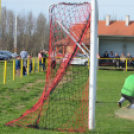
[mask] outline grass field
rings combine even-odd
[[[19,128],[15,127],[15,128],[5,126],[4,124],[18,117],[28,109],[32,107],[37,101],[42,93],[44,86],[45,79],[45,75],[44,71],[39,73],[32,74],[29,76],[23,77],[22,79],[18,78],[13,82],[12,83],[12,79],[7,79],[7,84],[5,85],[0,84],[0,128],[1,134],[54,134],[62,134],[62,132],[51,131],[47,130],[40,130],[28,128],[29,129],[23,128]],[[99,70],[97,76],[97,92],[96,113],[96,131],[94,132],[88,132],[85,134],[92,133],[98,133],[96,134],[103,133],[112,133],[120,133],[118,134],[125,133],[134,133],[133,127],[134,125],[134,121],[131,121],[124,119],[119,118],[114,116],[114,111],[118,109],[117,104],[117,102],[120,98],[120,91],[124,82],[125,78],[129,75],[133,73],[134,72],[117,71]],[[8,78],[12,78],[12,74],[8,73],[10,74]],[[127,105],[126,101],[123,106]],[[12,71],[7,70],[10,72]]]

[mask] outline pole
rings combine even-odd
[[[4,64],[4,75],[3,84],[6,84],[6,80],[7,70],[7,61],[5,61]]]
[[[17,53],[17,15],[15,18],[15,22],[14,35],[14,53]]]
[[[39,59],[38,57],[38,73],[40,70]]]
[[[23,59],[21,59],[21,65],[20,74],[20,78],[24,77],[23,76]]]
[[[97,2],[96,0],[92,0],[91,5],[91,23],[90,38],[91,36],[90,45],[90,66],[89,77],[90,75],[89,83],[90,81],[89,88],[89,119],[88,126],[90,130],[95,130],[95,109],[96,93],[96,83],[97,67],[97,31],[98,33],[97,28]]]
[[[29,67],[30,63],[30,59],[28,57],[27,60],[27,75],[29,75],[29,71],[30,71]]]
[[[15,79],[15,60],[13,60],[13,82]]]
[[[33,57],[32,69],[32,73],[35,73],[35,59]]]

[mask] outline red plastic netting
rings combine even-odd
[[[90,12],[91,12],[89,3],[72,4],[68,3],[60,3],[50,7],[50,33],[49,54],[47,70],[45,87],[43,92],[40,98],[36,104],[32,108],[28,110],[18,118],[5,124],[11,126],[28,127],[44,129],[54,129],[64,131],[75,131],[82,132],[88,130],[88,74],[89,74],[87,66],[83,66],[87,61],[87,60],[79,58],[79,66],[72,65],[72,61],[80,48],[77,45],[77,42],[80,46],[81,43],[88,44],[90,39],[89,33],[90,21]],[[57,46],[63,47],[63,44],[65,48],[65,52],[66,53],[62,54],[63,58],[55,58],[59,53],[56,52]]]

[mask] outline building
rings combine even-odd
[[[129,52],[133,58],[134,56],[134,21],[130,21],[130,16],[126,16],[126,20],[124,21],[110,21],[110,17],[108,14],[106,17],[106,21],[99,21],[98,28],[98,39],[99,53],[101,58],[106,50],[108,53],[111,51],[116,52],[120,55],[122,53],[124,53],[126,56]]]
[[[122,52],[125,55],[127,55],[127,53],[130,53],[133,58],[134,56],[134,21],[130,21],[130,16],[127,15],[126,18],[126,20],[122,21],[116,21],[110,20],[110,16],[108,15],[106,16],[106,20],[100,20],[98,23],[98,50],[97,50],[100,56],[103,57],[104,52],[107,51],[109,54],[111,50],[114,53],[118,53],[120,56]],[[65,47],[67,43],[68,45],[69,38],[65,38],[67,39],[62,39],[57,42],[57,52],[59,51],[64,53]],[[81,35],[80,30],[84,25],[85,24],[78,24],[72,27],[72,32],[74,28],[75,34],[78,38]],[[83,41],[83,42],[87,47],[90,51],[90,29],[89,29]]]

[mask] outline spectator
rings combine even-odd
[[[27,49],[23,49],[20,53],[20,56],[22,59],[27,58],[28,54],[26,50]]]
[[[109,56],[106,50],[103,56],[103,58],[109,58]]]
[[[45,50],[43,50],[42,54],[43,60],[44,68],[46,71],[46,61],[47,55]]]
[[[110,51],[109,58],[114,58],[114,56],[113,51]]]
[[[39,61],[39,65],[42,66],[43,66],[43,72],[44,70],[44,64],[42,62],[42,57],[43,59],[42,55],[42,51],[41,50],[38,54]]]
[[[128,53],[126,59],[127,57],[127,62],[128,66],[131,66],[132,62],[132,58],[130,54],[131,53]]]
[[[56,52],[54,51],[53,50],[50,56],[51,56],[51,65],[52,69],[55,69],[56,65]]]
[[[103,58],[109,58],[109,56],[106,50],[103,56]],[[108,61],[109,60],[105,60],[106,64]]]
[[[20,52],[20,55],[23,60],[23,76],[26,76],[26,59],[28,55],[27,51],[24,49]]]
[[[116,52],[115,54],[115,58],[114,56],[115,60],[114,58],[115,67],[119,66],[117,67],[119,67],[120,63],[120,58]],[[117,58],[119,59],[116,59]]]
[[[99,53],[98,55],[97,53],[97,59],[101,58],[100,57]]]
[[[114,58],[114,56],[113,51],[110,51],[109,58]],[[110,63],[113,63],[113,60],[110,59]]]
[[[32,68],[32,59],[30,58],[32,58],[29,54],[27,58],[29,58],[29,71],[31,74]]]
[[[123,53],[122,53],[120,57],[120,67],[123,67],[124,69],[125,65],[126,57],[125,57]]]
[[[20,56],[17,56],[17,58],[15,62],[15,68],[16,76],[20,76]]]

